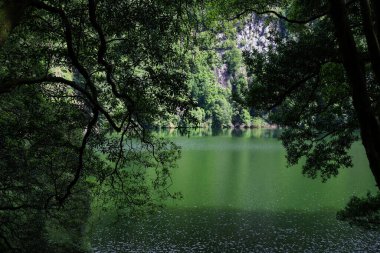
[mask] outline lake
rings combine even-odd
[[[287,167],[284,149],[278,139],[279,131],[254,129],[241,131],[225,130],[217,134],[204,130],[195,130],[188,136],[180,136],[177,131],[165,131],[158,133],[182,146],[182,157],[178,162],[178,167],[173,172],[173,182],[172,191],[181,191],[184,196],[183,200],[169,201],[166,208],[156,214],[138,221],[126,221],[108,226],[95,226],[92,235],[92,245],[95,252],[275,252],[380,252],[380,232],[364,230],[336,220],[336,212],[344,207],[352,195],[363,196],[369,191],[376,191],[375,182],[371,174],[364,151],[360,143],[355,143],[352,149],[354,168],[342,169],[338,176],[323,184],[319,179],[313,180],[303,176],[301,166]]]

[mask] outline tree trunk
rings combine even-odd
[[[357,115],[359,122],[361,138],[368,158],[371,170],[375,178],[378,189],[380,189],[380,128],[372,109],[369,96],[367,89],[366,78],[364,63],[359,56],[351,29],[350,29],[344,0],[330,0],[330,14],[335,28],[335,32],[344,67],[351,87],[353,105]]]
[[[368,47],[371,63],[372,68],[377,82],[380,86],[380,42],[376,32],[374,24],[375,19],[374,11],[373,13],[371,5],[368,0],[360,0],[360,6],[362,19],[363,27]]]
[[[376,35],[379,41],[380,41],[380,1],[378,0],[371,0],[371,7],[373,11],[374,19],[375,22],[374,25],[376,33]]]
[[[13,29],[17,26],[21,19],[23,14],[27,7],[30,1],[28,0],[21,0],[17,1],[11,0],[0,0],[0,48],[2,47]]]

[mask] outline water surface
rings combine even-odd
[[[338,177],[331,179],[326,183],[304,177],[301,166],[286,167],[285,151],[277,138],[278,132],[271,130],[248,130],[241,132],[224,131],[218,135],[203,131],[193,132],[190,137],[167,132],[160,133],[183,147],[182,156],[178,167],[173,173],[173,191],[181,191],[185,197],[180,201],[170,201],[167,208],[159,213],[138,221],[130,220],[107,226],[98,225],[93,234],[93,245],[96,252],[380,252],[380,233],[375,231],[366,231],[335,220],[336,211],[342,209],[352,195],[363,196],[368,190],[375,191],[375,183],[370,172],[364,152],[360,144],[356,143],[352,149],[354,168],[342,169]]]

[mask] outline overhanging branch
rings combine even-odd
[[[84,95],[88,100],[94,108],[96,108],[99,112],[103,114],[114,130],[120,132],[121,130],[121,126],[119,127],[114,121],[111,116],[89,92],[75,82],[66,79],[61,77],[49,76],[33,79],[19,79],[1,83],[0,86],[0,94],[9,92],[14,89],[23,85],[28,85],[48,83],[65,84],[78,91]]]
[[[100,41],[97,54],[97,62],[105,68],[107,82],[111,87],[113,93],[117,98],[126,100],[128,104],[128,110],[131,110],[133,103],[132,98],[125,94],[121,94],[118,90],[117,85],[113,78],[113,72],[114,68],[105,58],[107,50],[107,42],[103,31],[100,25],[97,20],[96,11],[96,4],[95,0],[88,0],[89,19],[92,26],[98,35]]]
[[[307,18],[303,19],[295,19],[289,18],[286,16],[276,11],[272,10],[260,10],[253,8],[248,8],[231,18],[228,19],[231,21],[237,19],[249,13],[254,13],[258,15],[273,15],[280,19],[281,19],[289,23],[301,25],[307,24],[311,22],[321,18],[328,15],[330,11],[328,7],[323,7],[325,8],[321,12]],[[348,6],[354,3],[359,0],[350,0],[346,2],[346,6]]]
[[[327,15],[328,13],[328,11],[324,11],[320,13],[303,20],[298,20],[289,18],[283,15],[278,12],[272,10],[268,10],[260,11],[256,9],[253,9],[249,8],[229,19],[230,21],[233,20],[240,18],[240,17],[249,13],[254,13],[257,15],[267,15],[265,14],[273,15],[289,23],[302,25],[305,24],[309,23],[322,17]]]
[[[280,95],[279,96],[277,102],[270,106],[267,110],[267,111],[271,111],[272,110],[283,103],[287,97],[289,97],[292,93],[303,85],[309,80],[317,76],[319,74],[315,73],[313,73],[306,76],[300,80],[291,85],[289,88]]]
[[[46,4],[37,0],[33,0],[32,3],[33,6],[39,9],[42,9],[53,14],[58,15],[61,19],[64,30],[65,40],[67,48],[67,53],[73,65],[79,72],[83,76],[86,81],[86,83],[90,88],[93,97],[96,99],[98,94],[96,87],[92,81],[88,72],[85,68],[80,62],[74,49],[73,41],[72,28],[71,24],[66,14],[62,9],[52,6]]]
[[[80,177],[83,170],[84,164],[84,155],[88,140],[90,136],[93,129],[98,121],[99,113],[97,110],[93,109],[92,112],[93,112],[93,116],[92,118],[88,124],[84,137],[83,137],[81,146],[78,152],[79,152],[79,157],[78,166],[76,169],[73,180],[67,186],[65,194],[61,197],[56,196],[59,203],[59,204],[63,204],[65,200],[69,197],[71,193],[73,188],[77,183]]]

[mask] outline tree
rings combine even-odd
[[[83,129],[86,125],[86,116],[81,109],[64,98],[55,98],[53,102],[46,94],[42,87],[32,87],[23,87],[9,94],[4,94],[0,100],[0,124],[1,128],[0,137],[0,196],[0,215],[1,219],[0,230],[0,248],[1,252],[16,251],[41,252],[58,251],[60,247],[51,245],[47,230],[58,229],[61,235],[69,234],[73,237],[66,242],[72,244],[71,250],[79,252],[85,249],[85,227],[90,209],[89,183],[82,179],[73,190],[73,197],[66,201],[64,209],[52,204],[50,199],[57,195],[64,193],[67,185],[73,176],[77,165],[77,149]],[[85,170],[93,170],[102,164],[92,149],[87,149]]]
[[[14,251],[29,252],[30,247],[38,252],[48,251],[53,247],[47,235],[52,224],[60,224],[68,216],[79,215],[77,220],[85,222],[88,215],[90,199],[113,201],[118,209],[129,213],[143,207],[153,210],[161,205],[160,199],[177,196],[166,190],[170,180],[170,171],[179,155],[179,148],[172,143],[156,138],[149,133],[149,128],[159,114],[176,111],[185,112],[189,104],[189,98],[182,66],[182,51],[186,43],[184,24],[188,20],[184,11],[191,2],[143,1],[46,1],[30,0],[19,6],[13,1],[2,1],[0,6],[1,14],[1,26],[9,25],[1,38],[0,53],[0,135],[0,168],[1,174],[0,190],[1,194],[0,209],[0,248],[2,252]],[[65,225],[73,237],[80,239],[82,223]],[[17,230],[28,227],[34,232],[22,234]],[[79,251],[81,242],[73,243],[73,251]],[[147,169],[155,170],[154,177],[146,173]],[[41,247],[33,247],[28,243],[35,243]],[[36,232],[35,239],[30,235]]]
[[[296,0],[283,3],[268,1],[232,1],[219,7],[223,11],[229,9],[231,14],[226,14],[232,19],[251,13],[266,15],[271,19],[283,19],[287,25],[287,35],[285,36],[279,31],[273,35],[273,46],[268,48],[267,52],[254,51],[246,53],[246,60],[252,78],[247,102],[264,113],[270,112],[270,120],[274,123],[284,126],[285,130],[282,139],[287,151],[287,157],[290,164],[296,164],[302,157],[307,157],[303,172],[314,178],[320,174],[323,180],[338,174],[338,169],[342,166],[352,166],[351,159],[347,152],[357,137],[355,130],[360,128],[360,136],[368,158],[370,166],[378,187],[380,188],[379,135],[379,106],[378,49],[379,34],[378,27],[380,14],[377,1],[345,1],[341,0],[319,1],[300,1]]]
[[[25,10],[30,2],[27,0],[15,1],[5,0],[1,0],[0,3],[0,48],[4,44],[12,30],[18,25],[23,15]]]
[[[371,169],[376,181],[378,187],[380,190],[380,135],[379,114],[376,116],[371,98],[369,94],[365,67],[363,59],[359,55],[356,43],[350,27],[345,1],[340,0],[330,0],[330,14],[333,22],[342,60],[351,88],[351,92],[352,102],[358,118],[360,129],[362,142],[367,154]],[[379,65],[380,57],[380,46],[377,42],[380,41],[380,33],[377,33],[373,24],[376,21],[379,26],[380,12],[378,13],[372,7],[376,5],[376,1],[360,0],[360,7],[363,29],[366,39],[368,51],[373,72],[377,85],[380,85]],[[379,102],[377,93],[375,99],[375,105]]]

